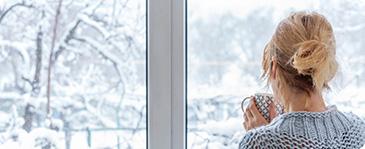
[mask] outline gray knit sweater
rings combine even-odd
[[[336,148],[351,149],[365,147],[365,123],[357,116],[351,113],[344,113],[337,110],[335,106],[330,106],[326,112],[294,112],[282,114],[274,119],[270,124],[256,128],[247,132],[239,145],[239,149],[254,148],[298,148],[312,148],[316,149],[323,148]]]

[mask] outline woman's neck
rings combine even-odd
[[[286,95],[284,101],[286,101],[285,107],[285,111],[290,112],[302,111],[315,112],[322,112],[327,110],[326,107],[324,100],[321,94],[317,92],[312,92],[309,97],[307,94],[303,93],[297,94],[299,93],[291,93]]]

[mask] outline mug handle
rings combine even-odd
[[[247,96],[249,97],[245,97],[241,102],[241,109],[243,113],[244,111],[244,107],[243,107],[246,100],[252,98],[254,96]]]

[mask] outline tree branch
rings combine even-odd
[[[28,5],[24,4],[24,2],[20,3],[17,3],[11,6],[0,15],[0,25],[2,21],[9,12],[16,7],[20,6],[30,8],[34,7],[32,5]]]
[[[63,41],[64,42],[62,43],[61,43],[59,47],[55,53],[55,56],[54,61],[56,61],[61,54],[65,49],[65,46],[62,44],[65,43],[63,44],[68,44],[75,34],[75,32],[77,28],[81,22],[81,20],[77,20],[75,24],[68,32]]]
[[[56,41],[58,25],[59,21],[59,17],[61,12],[62,0],[59,0],[59,1],[56,12],[54,25],[53,30],[53,34],[51,46],[51,50],[49,58],[48,72],[47,89],[47,115],[51,114],[50,113],[50,102],[51,84],[51,74],[54,52],[55,41]]]
[[[36,43],[36,65],[34,77],[32,83],[32,92],[33,96],[37,96],[39,94],[40,88],[40,84],[39,86],[41,74],[42,60],[42,45],[43,33],[41,27],[39,27],[39,30],[37,34]]]

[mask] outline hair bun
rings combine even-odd
[[[297,49],[296,53],[292,56],[292,63],[293,67],[297,70],[299,74],[306,75],[311,75],[313,82],[313,84],[316,88],[321,89],[325,86],[327,86],[327,82],[331,80],[334,76],[334,75],[337,70],[337,63],[335,59],[335,50],[332,46],[318,40],[307,40],[309,41],[304,41],[296,45]]]

